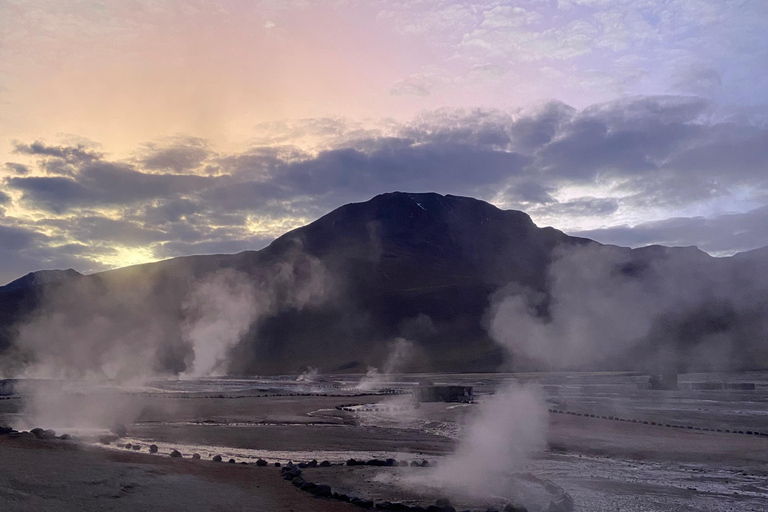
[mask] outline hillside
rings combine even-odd
[[[488,312],[495,293],[512,285],[544,296],[534,312],[544,320],[548,319],[552,262],[570,248],[605,247],[590,240],[571,237],[553,228],[538,228],[524,212],[502,210],[483,201],[461,196],[398,193],[381,194],[366,202],[345,205],[306,226],[290,231],[262,250],[236,254],[183,257],[86,276],[58,273],[56,279],[25,277],[0,290],[0,348],[11,354],[22,325],[23,337],[36,340],[24,357],[34,359],[34,343],[59,343],[67,347],[62,357],[79,369],[102,366],[116,354],[127,360],[150,351],[155,371],[182,372],[194,359],[186,330],[192,316],[203,318],[221,306],[225,312],[246,299],[255,313],[237,342],[228,351],[230,374],[296,373],[311,365],[324,372],[345,371],[365,372],[369,365],[381,366],[398,336],[415,342],[405,369],[440,371],[493,371],[516,363],[488,334]],[[739,258],[715,259],[694,248],[655,247],[639,249],[609,248],[621,262],[614,270],[625,279],[645,280],[654,261],[690,262],[704,271],[738,264]],[[198,284],[226,271],[225,284],[208,290],[215,297],[223,285],[224,306],[198,298]],[[663,328],[657,338],[666,344],[678,344],[682,340],[670,335],[684,319]],[[620,357],[599,363],[614,367],[638,366],[632,357]],[[244,283],[257,291],[233,296],[231,291]],[[703,337],[713,328],[705,318],[700,330]],[[643,351],[655,342],[648,338],[634,348]],[[200,302],[190,307],[190,295]]]

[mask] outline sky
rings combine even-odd
[[[230,253],[261,248],[286,231],[308,223],[340,205],[394,190],[468,195],[529,213],[536,223],[607,243],[636,247],[651,244],[698,247],[717,257],[768,246],[768,3],[763,0],[537,0],[464,2],[449,0],[187,0],[0,0],[0,284],[38,269],[73,268],[84,273],[190,254]]]

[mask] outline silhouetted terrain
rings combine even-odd
[[[388,193],[365,202],[345,205],[308,225],[284,234],[265,249],[236,254],[184,257],[84,276],[71,270],[30,274],[0,289],[0,347],[16,366],[36,359],[35,351],[15,342],[20,329],[33,323],[24,336],[48,337],[46,345],[63,344],[59,355],[72,362],[84,357],[81,347],[68,354],[67,342],[87,336],[98,340],[87,349],[99,353],[103,344],[124,343],[127,351],[152,350],[157,371],[183,372],[192,361],[192,350],[182,331],[190,313],[189,296],[194,284],[225,269],[238,272],[228,278],[254,285],[270,298],[257,301],[259,310],[246,333],[229,351],[229,373],[239,374],[300,372],[309,364],[324,371],[365,371],[368,365],[380,365],[387,356],[392,338],[403,337],[415,342],[415,348],[404,370],[457,371],[493,371],[512,363],[488,334],[489,308],[501,290],[510,295],[518,289],[540,294],[530,313],[545,323],[551,315],[552,262],[570,250],[602,246],[591,240],[568,236],[553,228],[538,228],[524,212],[501,210],[485,202],[471,198],[430,194]],[[619,355],[591,364],[626,369],[648,364],[644,356],[658,347],[693,347],[713,333],[740,330],[752,341],[728,340],[733,348],[757,340],[757,350],[738,366],[768,364],[768,357],[758,348],[765,345],[762,318],[768,297],[758,291],[754,299],[737,306],[717,296],[655,321],[648,336]],[[713,258],[697,249],[654,246],[640,249],[613,248],[610,273],[625,282],[651,282],[659,261],[679,262],[686,269],[695,268],[702,275],[727,273],[749,279],[766,269],[765,249],[726,258]],[[143,343],[149,336],[162,340],[154,345]],[[542,363],[527,361],[528,368],[543,368]]]

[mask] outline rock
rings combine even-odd
[[[375,508],[378,510],[382,510],[398,512],[410,512],[413,510],[410,506],[397,502],[393,502],[385,501],[383,502],[376,503]]]
[[[69,440],[71,439],[71,435],[67,434],[63,434],[58,438],[61,440]]]
[[[447,498],[440,498],[436,500],[435,505],[445,508],[451,506],[451,501]]]
[[[117,423],[119,424],[115,424],[111,429],[111,432],[118,436],[119,437],[125,437],[127,434],[127,429],[124,424]]]
[[[503,512],[527,512],[527,508],[520,504],[514,503],[507,503],[503,509]]]
[[[260,467],[264,467],[268,465],[267,461],[262,459],[258,459],[256,462],[256,465]]]
[[[298,468],[304,469],[308,467],[308,464],[302,462],[297,465]]]
[[[137,444],[134,444],[132,447],[133,450],[138,451],[141,449],[141,445]]]
[[[306,482],[306,480],[299,488],[303,491],[312,493],[317,487],[316,483],[310,482]]]
[[[370,459],[372,460],[368,460],[365,464],[369,466],[374,466],[381,467],[386,465],[385,461],[383,461],[379,459]]]
[[[44,429],[40,428],[34,428],[29,432],[32,434],[37,438],[39,439],[43,439],[44,433]]]
[[[422,460],[420,467],[427,467],[431,464],[426,460]]]
[[[281,463],[279,462],[275,462],[274,465],[274,467],[281,467]]]
[[[192,459],[196,460],[200,460],[201,458],[200,454],[196,453],[195,452],[192,456]]]
[[[345,502],[349,502],[351,498],[347,495],[342,493],[338,493],[334,492],[332,495],[332,498],[341,501]]]
[[[126,449],[131,449],[132,447],[133,446],[129,443],[126,444],[122,446]],[[118,446],[120,446],[119,444]]]
[[[152,444],[151,446],[150,444],[149,451],[151,453],[158,453],[158,446],[154,444]]]
[[[170,457],[175,458],[182,458],[182,454],[177,450],[174,449],[170,454]]]
[[[222,456],[220,455],[216,455],[211,459],[215,462],[221,462],[222,460]]]
[[[319,464],[319,467],[330,467],[331,465],[331,463],[329,461],[325,460]]]
[[[301,486],[305,484],[306,483],[302,477],[299,476],[292,479],[291,478],[291,483],[295,486],[301,488]]]
[[[106,445],[110,445],[111,443],[112,442],[118,440],[117,436],[116,436],[108,434],[104,435],[100,435],[98,439],[100,443]]]
[[[228,463],[234,464],[236,462],[235,459],[232,458],[228,460]]]
[[[317,484],[314,490],[310,491],[313,494],[320,497],[324,497],[328,498],[332,496],[332,491],[330,485],[321,484]]]
[[[413,461],[410,463],[410,467],[420,467],[420,463],[417,462],[417,461]]]
[[[385,460],[385,466],[392,467],[396,466],[398,465],[397,461],[393,458],[389,458]]]
[[[352,504],[365,509],[372,509],[374,505],[374,503],[370,500],[358,498],[352,498],[350,501]]]
[[[347,466],[355,466],[359,464],[357,460],[353,458],[350,459],[346,461],[346,463]]]
[[[16,431],[12,428],[8,426],[0,426],[0,435],[7,435],[12,433]]]
[[[318,461],[314,459],[313,460],[308,463],[307,462],[307,467],[312,468],[317,467],[318,465]]]

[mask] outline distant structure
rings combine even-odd
[[[7,395],[13,395],[15,391],[14,390],[14,380],[10,379],[0,379],[0,396]]]
[[[678,375],[676,370],[672,369],[665,369],[662,373],[650,376],[649,381],[649,388],[655,390],[678,390]]]
[[[459,402],[468,403],[473,400],[473,387],[469,386],[447,385],[435,385],[430,382],[421,384],[413,389],[413,397],[418,402]]]

